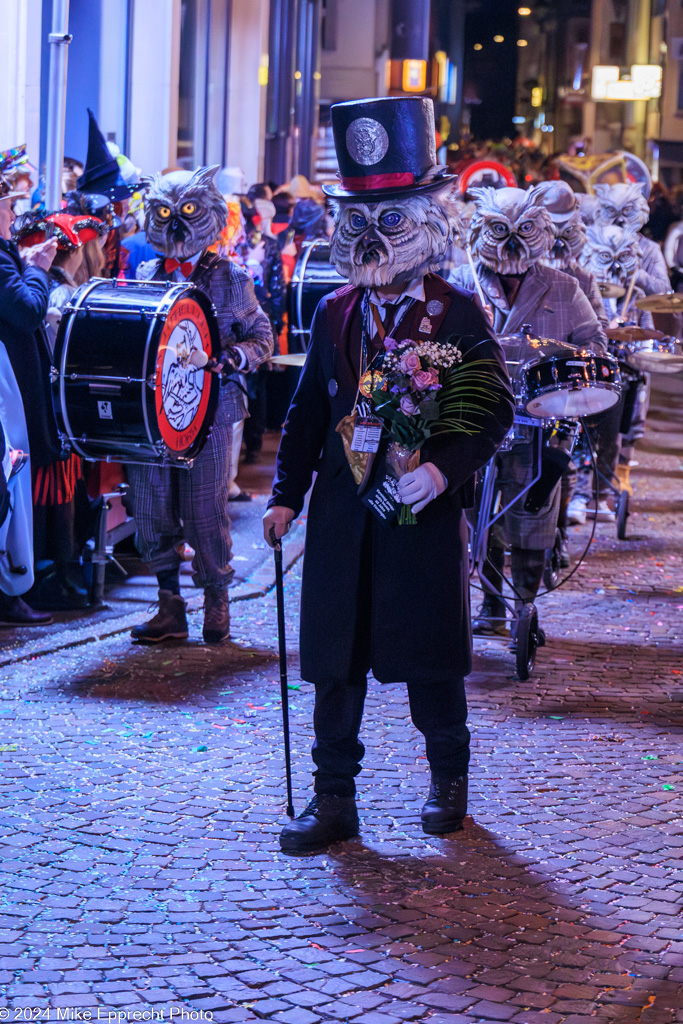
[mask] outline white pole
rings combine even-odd
[[[64,148],[68,45],[72,38],[68,33],[69,7],[69,0],[53,0],[52,30],[48,37],[50,48],[47,125],[47,140],[45,185],[45,205],[49,212],[61,209],[62,192],[61,188]]]

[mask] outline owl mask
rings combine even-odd
[[[469,243],[475,257],[484,265],[496,272],[504,275],[525,273],[535,261],[547,256],[554,240],[554,234],[551,218],[534,191],[526,192],[521,189],[509,187],[498,189],[487,187],[470,190],[477,206],[470,225]]]
[[[627,184],[620,183],[612,185],[596,184],[594,187],[599,206],[596,213],[596,221],[605,224],[613,224],[618,227],[637,231],[642,228],[649,218],[649,207],[639,183],[635,182]]]
[[[613,225],[595,224],[586,229],[586,244],[583,250],[581,264],[594,275],[599,282],[612,283],[628,288],[633,274],[640,268],[641,258],[639,236],[635,231],[621,228]]]
[[[585,241],[585,227],[580,217],[576,195],[566,182],[558,181],[547,181],[536,186],[533,191],[549,214],[552,222],[554,239],[550,252],[543,262],[547,265],[559,270],[566,269],[579,260]]]
[[[226,201],[216,186],[214,178],[219,166],[198,168],[194,171],[174,171],[164,175],[157,173],[142,180],[149,187],[145,199],[145,229],[148,241],[156,251],[166,256],[184,260],[204,250],[216,240],[226,224],[228,213]]]
[[[357,200],[328,200],[335,224],[331,242],[331,258],[339,273],[355,286],[373,287],[406,282],[438,268],[449,243],[460,231],[457,204],[451,183],[423,192],[372,202]]]

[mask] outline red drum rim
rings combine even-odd
[[[193,448],[203,427],[208,412],[212,389],[212,375],[200,369],[185,370],[188,360],[177,362],[178,344],[187,344],[188,354],[192,349],[201,347],[210,359],[213,353],[212,335],[207,317],[198,300],[190,296],[181,296],[169,309],[160,335],[155,370],[155,406],[159,431],[163,442],[174,455],[181,456]],[[177,330],[182,337],[174,341],[173,336]],[[171,354],[171,362],[166,358]]]

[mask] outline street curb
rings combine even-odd
[[[115,626],[101,633],[94,633],[91,626],[84,626],[79,634],[68,641],[43,649],[27,651],[0,661],[0,670],[22,662],[35,660],[62,651],[108,639],[126,632],[139,621],[140,611],[107,620],[106,626]],[[275,586],[274,560],[270,551],[246,581],[230,591],[230,603],[258,599],[266,596]],[[304,550],[306,517],[297,520],[283,548],[283,569],[286,574],[302,556]],[[189,613],[196,612],[202,608],[203,598],[194,597],[187,600],[187,609]]]

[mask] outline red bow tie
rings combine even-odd
[[[164,262],[164,270],[169,274],[179,268],[185,278],[188,278],[194,269],[194,264],[191,262],[182,262],[175,258],[166,258]]]

